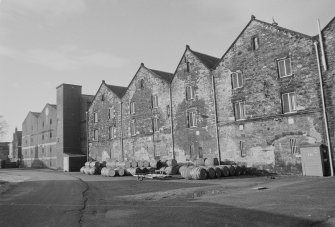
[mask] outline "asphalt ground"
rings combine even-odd
[[[335,214],[335,178],[304,177],[296,176],[287,177],[279,176],[274,179],[263,177],[239,177],[200,181],[189,181],[181,179],[165,180],[149,180],[137,181],[135,177],[120,177],[108,178],[100,176],[91,176],[78,173],[64,173],[47,170],[6,170],[0,169],[0,181],[14,179],[7,191],[0,194],[0,226],[335,226],[334,218]]]

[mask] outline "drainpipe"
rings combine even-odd
[[[331,151],[332,149],[330,141],[330,137],[328,129],[328,122],[327,118],[326,107],[324,97],[324,93],[322,77],[320,62],[318,50],[317,42],[314,42],[315,49],[316,51],[316,55],[318,67],[319,78],[321,95],[322,102],[323,116],[325,127],[326,132],[327,142],[329,157],[330,162],[331,176],[334,176],[333,169],[333,161]]]
[[[86,153],[87,157],[87,163],[89,160],[89,145],[88,141],[89,137],[88,126],[88,113],[87,111],[85,112],[86,116],[86,143],[87,155]]]
[[[170,95],[170,110],[171,126],[171,131],[172,141],[172,145],[173,159],[175,159],[175,153],[174,138],[174,130],[173,119],[172,104],[172,93],[171,84],[169,89]]]
[[[121,126],[121,139],[120,137],[121,141],[121,151],[122,161],[124,161],[124,154],[123,139],[123,118],[122,111],[123,113],[122,109],[122,105],[123,103],[121,100],[120,105],[120,110]]]
[[[325,55],[324,49],[322,36],[321,31],[319,19],[317,19],[318,30],[319,34],[319,39],[320,47],[322,55],[322,60],[324,71],[328,70],[327,69],[327,65]]]
[[[214,73],[212,73],[212,88],[213,98],[215,113],[215,122],[216,132],[217,144],[218,156],[219,162],[221,165],[221,156],[219,140],[218,122],[217,118],[217,114],[216,99],[215,82],[214,77]]]

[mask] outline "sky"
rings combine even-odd
[[[81,85],[83,93],[94,95],[104,79],[109,84],[127,86],[142,62],[149,68],[170,72],[174,72],[187,44],[194,50],[220,58],[250,20],[251,15],[255,15],[257,19],[271,23],[273,19],[281,26],[309,35],[317,35],[316,19],[319,18],[323,28],[334,16],[335,0],[330,0],[168,0],[0,0],[0,113],[8,124],[8,132],[0,141],[11,141],[16,126],[20,131],[23,122],[29,111],[40,112],[47,103],[56,104],[56,87],[63,83]]]

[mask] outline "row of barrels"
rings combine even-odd
[[[200,180],[209,179],[232,176],[246,175],[247,173],[247,169],[245,166],[229,165],[221,165],[217,166],[182,166],[179,168],[179,172],[183,178],[188,179]]]
[[[120,167],[125,169],[132,168],[147,168],[152,167],[158,169],[162,167],[174,166],[177,165],[177,161],[175,159],[171,159],[169,160],[164,161],[158,160],[152,160],[146,161],[148,160],[134,161],[127,161],[121,162],[113,160],[114,161],[105,161],[101,162],[95,161],[86,162],[85,165],[87,167],[93,167],[100,168],[98,167],[104,168],[102,167],[112,168],[116,168]]]
[[[133,176],[139,174],[155,173],[155,168],[151,167],[144,167],[126,168],[126,169],[118,167],[118,168],[103,167],[101,170],[101,175],[104,176],[108,177],[121,176]]]
[[[81,166],[80,172],[88,175],[95,175],[100,174],[100,168],[98,167],[92,166],[94,167],[87,166],[83,166],[82,168]]]

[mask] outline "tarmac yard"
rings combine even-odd
[[[48,170],[10,170],[0,169],[0,226],[165,226],[335,226],[335,178],[331,177],[326,178],[293,176],[278,176],[273,179],[266,177],[250,177],[222,178],[214,180],[192,181],[175,178],[171,180],[147,180],[139,181],[134,177],[116,177],[110,178],[99,176],[86,175],[79,173],[65,173]]]

